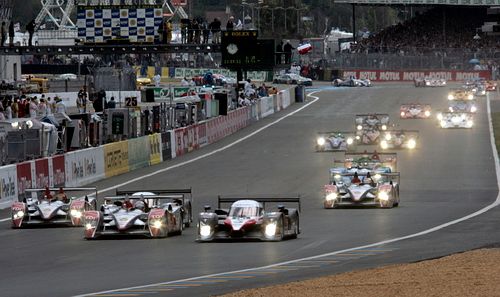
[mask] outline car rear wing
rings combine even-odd
[[[222,204],[228,203],[232,203],[236,202],[240,200],[254,200],[263,204],[265,209],[265,203],[297,203],[300,211],[301,211],[301,206],[300,195],[294,196],[256,196],[255,197],[249,196],[224,196],[218,195],[218,207],[220,210]]]
[[[374,113],[372,114],[356,114],[355,117],[355,121],[356,125],[362,125],[367,124],[366,121],[370,119],[377,119],[381,125],[386,125],[389,123],[390,119],[389,114]]]
[[[392,129],[390,130],[382,131],[383,135],[392,134],[404,134],[404,135],[415,139],[419,137],[419,130],[414,130],[396,129]],[[379,154],[380,156],[380,153],[376,153]]]
[[[37,193],[42,193],[48,189],[51,192],[57,192],[62,189],[65,193],[68,192],[91,192],[93,193],[85,196],[93,196],[97,199],[98,192],[96,187],[49,187],[47,188],[31,188],[25,189],[26,194],[27,193],[31,193],[32,198],[34,196],[32,195],[37,195]]]
[[[135,199],[139,198],[150,199],[181,199],[184,206],[185,200],[189,198],[192,202],[192,188],[182,188],[178,189],[174,189],[148,190],[143,192],[154,193],[156,195],[133,195],[142,191],[134,190],[122,190],[116,189],[115,195],[119,197],[119,196],[123,197],[128,195],[130,199],[131,198]]]
[[[397,153],[383,152],[366,152],[361,153],[360,152],[356,153],[353,152],[349,153],[345,153],[344,160],[338,160],[334,159],[334,163],[341,164],[347,168],[351,168],[353,162],[361,158],[368,158],[370,162],[369,163],[374,165],[379,164],[383,166],[388,167],[395,171],[397,170]],[[373,157],[378,156],[378,159]]]
[[[407,104],[403,104],[400,106],[400,110],[403,111],[407,110],[413,107],[414,108],[420,108],[425,110],[429,110],[431,109],[431,105],[430,104],[414,103],[409,103]]]
[[[328,131],[326,132],[317,132],[318,136],[327,135],[341,134],[346,135],[350,135],[354,136],[355,134],[355,132],[351,131]]]
[[[400,180],[400,172],[382,173],[374,172],[376,173],[370,173],[370,177],[373,179],[374,178],[378,175],[382,177],[386,177],[391,179],[392,180],[397,180],[398,184]],[[343,177],[354,177],[355,173],[344,173],[340,174],[337,174]],[[368,172],[366,173],[360,173],[358,172],[356,173],[358,177],[364,177],[368,176]]]

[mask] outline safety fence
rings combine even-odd
[[[338,74],[341,77],[349,77],[353,76],[360,79],[368,79],[372,81],[412,81],[416,79],[422,79],[426,77],[440,79],[444,79],[447,81],[457,81],[457,82],[466,80],[479,78],[490,79],[491,77],[491,72],[482,70],[480,71],[464,71],[450,70],[428,71],[417,71],[419,70],[411,71],[387,70],[345,70]]]
[[[286,108],[296,101],[294,88],[281,90],[278,94],[258,100],[255,104],[230,111],[224,116],[220,116],[185,127],[127,140],[106,144],[102,146],[69,152],[59,155],[0,167],[0,209],[9,207],[12,202],[24,197],[26,188],[51,186],[55,187],[64,186],[71,187],[82,186],[141,168],[158,164],[164,161],[183,155],[220,140],[248,126],[253,122],[266,117]]]

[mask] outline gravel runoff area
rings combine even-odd
[[[500,296],[500,248],[491,248],[487,249],[480,249],[452,255],[437,259],[407,264],[401,264],[372,269],[357,271],[285,284],[262,288],[245,290],[225,295],[223,297],[262,296],[284,297],[297,296],[354,296],[358,297],[397,296],[437,296],[441,297],[472,296]]]
[[[372,269],[356,271],[284,284],[261,288],[245,290],[223,295],[225,297],[260,297],[271,296],[275,297],[312,296],[354,296],[358,297],[397,296],[437,296],[441,297],[472,296],[500,296],[500,246],[490,247],[451,255],[437,259],[423,261],[414,263],[393,265]],[[500,113],[493,107],[492,118],[497,149],[500,152]]]

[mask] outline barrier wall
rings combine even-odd
[[[102,179],[105,177],[104,156],[104,147],[96,147],[87,149],[70,152],[64,155],[66,186],[69,187],[74,187],[86,185]]]
[[[110,143],[103,146],[104,156],[104,170],[106,178],[125,173],[129,171],[129,163],[128,144],[127,140],[114,143]]]
[[[454,70],[432,71],[393,71],[371,70],[355,70],[353,71],[343,71],[343,77],[347,77],[354,76],[359,79],[368,79],[372,81],[412,81],[415,79],[428,77],[440,79],[444,79],[448,81],[460,81],[478,78],[491,79],[491,72],[486,70],[478,71],[462,71]]]
[[[57,92],[53,93],[44,93],[46,98],[50,97],[52,103],[56,96],[62,99],[66,107],[77,107],[76,103],[77,97],[78,92]],[[125,106],[125,97],[137,97],[138,102],[141,102],[141,91],[121,91],[121,97],[123,106]],[[115,97],[115,101],[119,104],[120,92],[118,91],[106,91],[106,99],[109,100],[112,96]],[[31,97],[36,96],[40,100],[42,93],[35,93],[30,95]]]
[[[85,185],[139,168],[160,163],[164,161],[189,152],[217,141],[249,125],[252,121],[269,115],[275,112],[275,108],[279,110],[287,107],[294,102],[294,92],[289,89],[281,91],[278,95],[265,98],[251,106],[244,107],[231,111],[225,116],[221,116],[187,127],[161,133],[109,144],[98,147],[69,152],[63,155],[28,161],[14,165],[0,166],[0,209],[9,207],[15,201],[24,196],[26,188],[52,186],[76,187]]]

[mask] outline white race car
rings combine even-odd
[[[383,150],[392,149],[400,149],[404,148],[412,150],[416,148],[417,146],[419,131],[415,130],[388,130],[383,132],[380,142],[380,146]]]
[[[432,78],[426,77],[424,78],[419,78],[414,80],[415,87],[443,87],[447,85],[446,80],[442,79]]]
[[[463,112],[440,112],[437,116],[438,121],[441,128],[468,128],[466,129],[472,128],[474,124],[473,117],[473,113]]]

